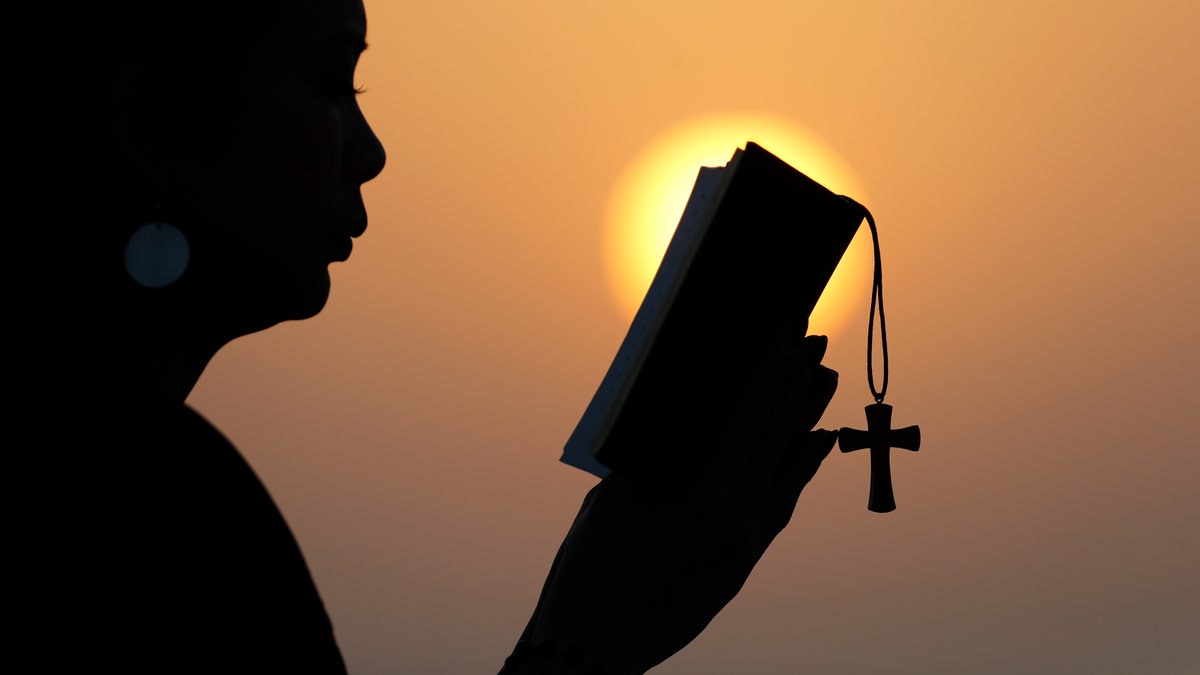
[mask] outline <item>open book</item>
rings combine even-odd
[[[836,195],[753,142],[745,144],[725,167],[701,167],[685,210],[650,287],[605,377],[565,446],[561,461],[602,477],[613,469],[629,476],[656,479],[668,477],[704,447],[721,412],[766,345],[795,318],[809,315],[864,218],[865,209],[849,198]]]

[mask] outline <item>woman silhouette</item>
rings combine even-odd
[[[287,321],[311,317],[322,309],[330,292],[329,264],[346,260],[368,222],[360,188],[384,167],[384,150],[357,106],[353,71],[367,39],[362,0],[118,0],[57,3],[27,25],[51,29],[63,67],[34,67],[52,86],[29,117],[18,200],[41,205],[51,221],[20,229],[15,258],[28,287],[13,306],[13,383],[22,401],[11,409],[22,526],[15,539],[28,645],[54,670],[107,666],[123,672],[345,672],[330,623],[295,540],[264,487],[233,446],[184,401],[213,355],[232,339]],[[644,672],[686,645],[737,592],[763,551],[788,520],[799,494],[835,441],[832,432],[811,431],[836,387],[836,374],[820,366],[825,341],[803,337],[802,326],[766,350],[760,372],[748,374],[744,394],[693,474],[671,486],[647,486],[615,474],[593,489],[563,543],[525,633],[503,667],[505,673]]]

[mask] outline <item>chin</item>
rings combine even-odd
[[[328,297],[328,293],[319,300],[315,300],[299,310],[293,318],[295,320],[304,320],[314,317],[322,311],[327,303]]]
[[[314,317],[322,311],[328,302],[331,290],[331,282],[329,274],[326,270],[312,285],[306,285],[307,292],[302,295],[296,295],[292,320],[302,320]]]
[[[232,285],[210,299],[217,300],[218,315],[212,318],[223,327],[217,329],[233,338],[259,332],[281,323],[312,318],[325,308],[330,295],[331,283],[327,267],[302,273],[281,273],[277,270],[269,276],[269,282],[263,274],[248,282]]]
[[[283,322],[309,319],[320,313],[328,303],[331,287],[330,278],[327,271],[312,277],[295,280],[289,284],[277,286],[264,296],[260,305],[262,316],[269,317],[270,321],[259,330]]]

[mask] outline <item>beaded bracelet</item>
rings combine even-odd
[[[519,668],[524,665],[545,665],[566,666],[570,668],[570,672],[582,675],[604,675],[604,669],[600,664],[589,662],[585,659],[582,651],[575,647],[568,648],[549,641],[535,643],[527,641],[519,641],[510,656],[506,658],[500,675],[519,672]]]

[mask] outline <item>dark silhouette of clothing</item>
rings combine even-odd
[[[37,621],[32,624],[36,640],[55,646],[39,658],[54,672],[65,666],[115,666],[118,672],[233,672],[346,673],[330,622],[296,541],[266,489],[236,449],[213,426],[184,404],[159,399],[129,387],[76,405],[44,400],[24,422],[45,427],[31,432],[30,518],[31,534],[23,553]]]

